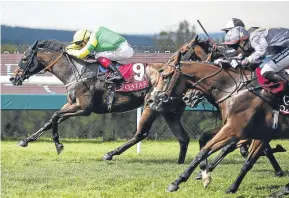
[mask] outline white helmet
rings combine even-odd
[[[237,18],[233,18],[231,19],[227,22],[227,23],[225,28],[221,29],[223,31],[228,31],[233,28],[238,26],[245,27],[244,23],[242,22],[243,21]]]
[[[237,26],[239,27],[235,27],[228,31],[225,37],[225,42],[222,44],[231,45],[238,43],[240,41],[241,41],[245,40],[249,38],[249,32],[243,27]]]

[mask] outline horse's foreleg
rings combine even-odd
[[[205,146],[207,142],[211,140],[220,129],[221,128],[216,128],[210,131],[206,132],[205,132],[201,135],[198,142],[199,142],[200,150]],[[206,167],[206,168],[210,167],[208,165],[208,160],[206,157],[206,159],[200,162],[200,168],[202,167]],[[195,179],[198,180],[202,179],[202,172],[200,171],[197,175]]]
[[[168,192],[172,192],[178,190],[179,188],[179,184],[186,182],[199,163],[210,155],[227,145],[236,141],[236,138],[233,137],[232,134],[229,124],[225,124],[221,129],[220,132],[215,135],[212,140],[209,141],[202,149],[197,155],[189,166],[175,181],[171,183],[167,189]]]
[[[180,145],[180,149],[178,161],[179,164],[183,164],[185,160],[189,142],[190,142],[190,139],[188,134],[183,127],[180,120],[182,113],[175,113],[172,112],[168,113],[162,114],[169,127],[172,132],[178,140]]]
[[[270,144],[265,144],[264,147],[265,145],[264,151],[263,151],[266,156],[269,160],[273,167],[275,171],[275,175],[279,177],[283,176],[284,174],[274,155],[271,147]]]
[[[24,147],[28,146],[28,143],[31,142],[35,141],[48,130],[52,128],[52,118],[44,124],[43,127],[42,127],[30,136],[25,139],[20,141],[19,144],[20,146]],[[61,109],[63,109],[68,107],[72,104],[69,103],[66,103]],[[58,124],[59,124],[65,120],[66,120],[66,118],[62,118],[58,120]]]
[[[150,129],[154,120],[156,119],[159,114],[158,112],[154,111],[147,107],[145,107],[140,119],[139,126],[136,133],[132,139],[131,139],[126,143],[112,151],[109,152],[103,156],[103,160],[112,160],[113,156],[122,154],[122,153],[137,143],[141,141],[147,137]]]
[[[268,197],[270,198],[279,198],[285,195],[288,195],[289,193],[289,183],[287,184],[278,191],[273,193]]]
[[[260,156],[261,150],[263,147],[263,142],[260,140],[253,140],[250,147],[248,157],[240,173],[237,178],[232,185],[228,188],[226,192],[229,193],[235,193],[238,189],[242,181],[247,173],[253,166]]]
[[[52,117],[52,128],[53,138],[56,148],[58,154],[60,154],[64,147],[62,143],[59,142],[58,123],[59,120],[62,119],[66,119],[70,117],[81,116],[88,116],[92,113],[90,111],[84,110],[81,107],[76,104],[72,104],[72,105],[64,109],[61,109],[61,110],[54,113]]]
[[[211,163],[208,164],[208,167],[204,166],[200,166],[201,169],[202,181],[205,188],[209,185],[211,181],[211,177],[209,173],[207,172],[212,172],[217,166],[228,154],[232,152],[237,148],[237,144],[235,142],[233,143],[226,145],[228,146],[223,147],[220,153],[213,159]]]

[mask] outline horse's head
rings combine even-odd
[[[220,94],[223,94],[231,91],[235,89],[236,81],[238,73],[231,72],[227,69],[224,73],[222,68],[213,65],[208,63],[197,62],[193,61],[189,61],[185,62],[181,62],[180,68],[175,67],[170,65],[164,65],[160,71],[160,73],[154,81],[153,87],[152,91],[147,94],[148,97],[145,103],[150,106],[151,109],[159,111],[173,111],[174,108],[176,108],[175,104],[183,102],[182,103],[192,107],[195,107],[205,96],[208,101],[215,104],[215,96],[219,98]]]
[[[21,85],[24,80],[29,78],[29,77],[47,69],[48,70],[52,65],[53,67],[52,63],[55,64],[55,59],[51,60],[55,55],[51,56],[44,50],[42,49],[43,45],[47,43],[47,41],[35,41],[33,45],[32,45],[24,52],[24,56],[23,56],[18,64],[18,68],[15,70],[10,79],[13,85]]]
[[[153,85],[154,89],[151,93],[147,95],[146,103],[153,109],[160,111],[167,109],[166,106],[170,106],[170,111],[173,111],[174,104],[178,102],[180,103],[182,98],[187,106],[194,107],[204,98],[202,94],[199,90],[190,90],[183,95],[181,95],[180,89],[173,95],[171,95],[172,91],[169,87],[173,75],[175,71],[175,67],[171,67],[180,64],[180,61],[201,61],[203,62],[210,61],[213,53],[212,46],[208,40],[202,40],[198,38],[197,34],[196,37],[191,40],[180,47],[172,56],[167,63],[162,69],[158,71],[154,71],[152,77]],[[185,83],[181,82],[181,86],[185,87]]]
[[[211,60],[212,52],[213,54],[212,46],[208,40],[202,40],[198,38],[198,35],[196,35],[195,38],[181,46],[172,56],[168,61],[167,63],[171,65],[176,65],[178,64],[178,60],[187,61],[209,61]]]
[[[33,74],[37,73],[43,69],[44,69],[44,65],[42,65],[36,57],[37,51],[37,47],[38,41],[35,41],[33,45],[28,48],[24,53],[24,55],[21,59],[18,65],[18,67],[13,74],[10,79],[10,80],[13,84],[14,85],[22,85],[22,82],[26,79],[27,79]]]
[[[174,111],[176,107],[180,105],[180,104],[184,104],[182,100],[181,99],[181,93],[177,90],[173,89],[175,88],[170,85],[172,85],[172,81],[177,81],[178,85],[185,86],[185,81],[180,81],[176,75],[174,75],[176,68],[173,66],[167,64],[163,64],[161,69],[157,70],[156,68],[151,67],[147,67],[146,71],[150,79],[153,88],[150,93],[146,96],[145,104],[148,105],[151,109],[159,111],[163,111],[167,110],[170,111]],[[178,90],[182,90],[184,89],[180,89]]]

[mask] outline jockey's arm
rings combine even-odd
[[[251,63],[259,63],[261,57],[265,56],[265,55],[267,51],[268,44],[265,38],[261,36],[257,35],[250,38],[251,46],[254,48],[255,52],[254,52],[248,57],[248,61]]]
[[[95,47],[96,47],[97,43],[97,40],[94,33],[92,33],[89,40],[85,46],[81,49],[74,49],[68,48],[69,46],[66,48],[67,50],[66,52],[69,54],[78,58],[84,58],[89,54],[93,52]]]

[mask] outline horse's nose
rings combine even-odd
[[[15,81],[15,77],[11,77],[9,78],[10,82],[11,82]]]

